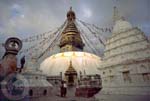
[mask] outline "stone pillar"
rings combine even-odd
[[[12,37],[12,38],[7,39],[5,43],[5,50],[6,50],[1,63],[0,73],[0,77],[1,75],[2,77],[7,75],[16,71],[17,67],[17,60],[16,56],[21,48],[22,48],[22,44],[21,40],[20,40],[17,38]]]

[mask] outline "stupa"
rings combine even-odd
[[[149,96],[150,94],[150,43],[144,33],[139,28],[135,27],[134,27],[127,21],[123,18],[118,16],[116,17],[115,15],[115,24],[113,30],[112,35],[107,41],[105,49],[104,56],[103,60],[99,67],[100,74],[102,78],[102,84],[103,88],[101,92],[101,94],[121,94],[132,95],[136,95],[140,96],[141,95],[145,95]]]
[[[75,21],[76,21],[76,17],[75,13],[72,9],[72,6],[69,11],[68,10],[66,17],[67,15],[67,24],[64,29],[62,33],[61,32],[61,37],[59,45],[61,51],[60,52],[62,53],[55,54],[48,58],[44,60],[41,64],[40,68],[45,74],[49,76],[60,75],[60,73],[64,74],[62,76],[63,80],[65,77],[65,72],[70,64],[69,64],[70,62],[68,61],[72,61],[72,65],[77,73],[78,74],[81,72],[84,73],[86,72],[88,75],[93,74],[97,74],[98,72],[97,68],[99,65],[101,61],[100,57],[96,56],[96,55],[85,52],[83,52],[84,50],[84,44],[80,35],[80,32],[77,27]],[[78,76],[79,78],[79,75],[77,75]]]

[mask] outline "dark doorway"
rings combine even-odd
[[[29,91],[29,96],[33,96],[33,90],[31,88]]]
[[[47,95],[47,90],[44,90],[43,95]]]
[[[70,75],[68,79],[69,84],[70,83],[74,83],[74,79],[73,75]]]

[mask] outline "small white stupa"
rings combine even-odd
[[[45,76],[42,72],[43,71],[38,70],[38,67],[36,59],[33,58],[32,60],[27,63],[27,67],[21,72],[21,75],[23,75],[27,82],[27,83],[28,84],[23,86],[28,86],[29,94],[28,96],[33,97],[37,97],[48,96],[52,95],[52,84],[50,84],[47,80],[46,74]],[[31,90],[33,92],[32,95],[30,94]]]

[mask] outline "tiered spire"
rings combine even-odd
[[[72,7],[70,7],[70,9],[67,14],[67,21],[68,21],[66,26],[64,30],[61,35],[61,38],[59,46],[60,46],[61,52],[74,51],[82,51],[84,46],[84,44],[81,38],[80,33],[77,28],[75,24],[75,21],[76,17],[74,11],[72,11]]]
[[[72,61],[70,59],[70,63],[68,68],[65,73],[65,75],[70,75],[68,74],[77,75],[77,73],[73,66],[72,65]]]
[[[124,16],[122,16],[120,15],[117,7],[115,5],[114,7],[113,20],[113,22],[115,22],[119,20],[125,20]]]
[[[132,28],[132,25],[127,21],[126,21],[124,17],[119,15],[119,12],[117,7],[115,5],[114,9],[113,18],[114,25],[112,33],[113,32],[114,33],[118,33],[123,32]]]
[[[115,22],[119,19],[120,19],[119,13],[117,8],[118,7],[114,6],[113,18],[113,22]]]
[[[70,63],[68,68],[65,72],[65,78],[67,82],[68,87],[69,86],[72,86],[76,84],[77,80],[77,72],[72,65],[72,61],[70,59]]]
[[[72,7],[70,7],[70,9],[67,14],[67,20],[70,21],[74,21],[76,19],[76,15],[75,14],[73,10],[72,12]]]

